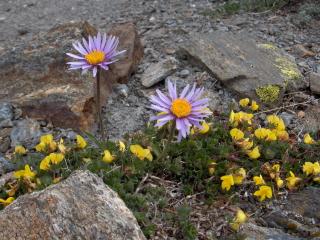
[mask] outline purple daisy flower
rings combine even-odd
[[[175,126],[179,133],[178,136],[178,141],[181,141],[182,137],[185,138],[190,134],[190,128],[194,126],[200,129],[204,128],[199,123],[204,120],[204,118],[209,116],[212,113],[207,109],[209,98],[200,98],[204,90],[203,88],[196,88],[195,84],[189,92],[190,85],[187,85],[183,90],[179,96],[177,94],[176,85],[169,81],[168,84],[168,88],[169,96],[167,96],[157,89],[157,96],[153,95],[150,99],[152,103],[151,108],[156,111],[161,112],[156,116],[151,117],[151,120],[157,120],[156,127],[160,127],[164,125],[171,120],[175,121]]]
[[[71,70],[78,69],[82,69],[82,73],[86,73],[89,70],[93,69],[93,76],[95,77],[97,74],[98,67],[107,70],[110,68],[107,66],[117,61],[115,57],[125,52],[125,50],[118,52],[117,47],[119,42],[119,38],[114,36],[107,36],[105,33],[102,37],[100,33],[93,37],[89,36],[88,41],[83,38],[82,40],[83,44],[79,42],[73,43],[73,47],[82,55],[77,55],[70,53],[66,54],[71,57],[76,59],[77,61],[66,63],[70,65],[69,69]]]

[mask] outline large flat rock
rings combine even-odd
[[[93,174],[87,171],[76,171],[67,179],[42,191],[24,195],[20,197],[2,211],[0,213],[0,239],[48,240],[59,239],[69,240],[78,239],[97,239],[120,240],[146,240],[134,216],[115,192],[106,186],[100,178]]]
[[[90,35],[95,35],[97,30],[87,23],[79,22],[77,23],[70,23],[57,26],[46,32],[39,33],[31,41],[0,52],[0,102],[11,102],[17,105],[22,109],[24,114],[35,119],[44,119],[52,122],[54,126],[85,130],[92,130],[95,126],[96,113],[95,104],[95,80],[91,74],[81,75],[79,71],[68,71],[65,63],[71,59],[65,54],[68,52],[75,52],[72,48],[72,43]],[[109,92],[111,88],[109,83],[116,82],[126,82],[137,66],[143,55],[143,49],[134,24],[130,23],[112,25],[110,32],[118,36],[120,40],[119,48],[128,50],[121,60],[111,66],[110,71],[102,76],[103,80],[101,90],[101,103],[104,105]]]
[[[196,64],[205,69],[216,78],[222,82],[226,87],[243,97],[245,96],[260,100],[266,103],[271,103],[278,102],[281,95],[287,88],[297,88],[300,83],[300,79],[302,76],[293,60],[285,53],[275,46],[268,43],[258,43],[245,33],[236,33],[217,31],[209,34],[204,34],[194,33],[186,34],[184,42],[181,43],[180,49],[182,53],[186,55]]]

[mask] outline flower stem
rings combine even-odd
[[[101,135],[101,139],[104,140],[105,140],[104,128],[103,123],[101,110],[100,95],[100,88],[101,70],[99,66],[98,68],[96,78],[96,99],[96,104],[98,119],[98,127]]]
[[[166,156],[168,152],[169,145],[171,145],[173,138],[175,127],[175,122],[173,121],[169,127],[169,136],[166,144],[165,145],[163,150],[159,158],[159,160],[164,159],[165,159]]]

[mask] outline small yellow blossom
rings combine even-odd
[[[87,143],[83,137],[79,135],[77,135],[76,138],[77,148],[80,149],[84,149],[87,145]]]
[[[253,141],[249,141],[251,140],[248,138],[244,139],[242,141],[238,141],[237,144],[237,145],[244,150],[248,150],[252,148],[253,146]]]
[[[257,145],[254,149],[247,151],[247,156],[248,154],[249,158],[254,159],[258,159],[260,157],[260,153],[259,148]]]
[[[244,122],[250,125],[252,124],[252,122],[253,114],[246,113],[241,111],[237,113],[234,113],[234,111],[231,111],[229,119],[229,121],[234,127],[238,126],[239,123],[243,123]]]
[[[320,177],[317,177],[313,178],[313,180],[314,181],[320,184]]]
[[[153,157],[151,153],[150,149],[147,148],[145,149],[139,145],[131,145],[130,147],[130,151],[137,157],[141,160],[144,160],[145,158],[150,161],[154,160],[153,159]]]
[[[64,142],[62,138],[61,138],[58,144],[58,148],[61,153],[64,154],[67,152],[67,149],[65,145],[64,146]]]
[[[276,184],[278,188],[282,188],[284,185],[284,181],[279,177],[277,177],[276,180]]]
[[[234,183],[235,185],[233,175],[224,175],[226,176],[222,176],[220,179],[222,180],[221,187],[223,190],[226,189],[224,190],[229,191],[232,185],[233,187]]]
[[[208,171],[210,175],[213,175],[215,171],[216,164],[217,163],[213,161],[209,163],[211,164],[208,165]]]
[[[119,151],[121,152],[125,152],[126,148],[126,147],[124,143],[125,142],[123,142],[119,140]]]
[[[15,199],[12,197],[10,197],[5,200],[1,198],[0,199],[0,204],[4,205],[2,206],[7,206],[11,204]]]
[[[40,163],[40,169],[45,171],[49,170],[52,164],[56,165],[60,163],[64,158],[64,155],[61,153],[51,153],[43,159]]]
[[[287,184],[288,189],[291,190],[295,188],[297,183],[301,181],[301,178],[295,176],[295,174],[291,171],[289,172],[290,176],[286,178]]]
[[[275,141],[277,139],[276,134],[269,129],[263,128],[259,128],[255,130],[254,135],[259,139],[261,139],[271,141]]]
[[[44,152],[48,151],[51,152],[55,151],[57,147],[57,143],[53,140],[53,135],[51,134],[47,134],[40,137],[40,143],[35,147],[36,151],[40,152]]]
[[[307,144],[314,144],[315,142],[315,140],[311,137],[309,133],[307,134],[305,134],[304,137],[304,143]]]
[[[267,198],[272,198],[272,191],[271,187],[263,185],[264,186],[260,186],[258,190],[254,192],[254,196],[258,197],[259,199],[259,201],[263,201]]]
[[[269,115],[268,117],[267,115],[267,120],[269,124],[273,125],[278,131],[284,131],[285,129],[285,124],[283,120],[279,117],[275,115]]]
[[[265,185],[266,184],[262,176],[261,175],[259,176],[255,176],[253,177],[253,181],[254,181],[256,185]]]
[[[114,161],[115,157],[115,156],[112,155],[109,150],[104,150],[104,154],[102,160],[107,163],[112,163]]]
[[[18,144],[15,148],[14,153],[17,154],[23,155],[26,154],[26,150],[23,146],[19,145]]]
[[[238,209],[236,215],[236,216],[230,224],[231,228],[236,231],[238,231],[240,227],[240,225],[246,222],[247,220],[247,215],[240,209]]]
[[[315,175],[316,175],[320,173],[320,167],[319,162],[311,163],[313,162],[305,162],[303,166],[303,171],[307,176],[312,174]]]
[[[243,168],[239,168],[235,174],[233,174],[234,184],[238,185],[242,184],[243,181],[246,177],[246,170]]]
[[[206,134],[210,129],[210,125],[206,122],[204,121],[201,123],[202,129],[199,129],[199,133],[202,134]]]
[[[256,101],[252,101],[251,106],[251,110],[253,111],[257,111],[259,108],[259,106]]]
[[[271,179],[275,179],[278,175],[279,177],[280,168],[281,168],[279,164],[274,164],[270,170],[270,175]]]
[[[249,98],[243,98],[245,99],[241,99],[239,102],[240,106],[243,107],[247,107],[250,101]]]
[[[285,141],[289,140],[289,135],[287,131],[285,130],[278,130],[276,129],[271,132],[275,133],[276,137],[280,140]]]
[[[244,138],[244,134],[241,130],[237,128],[233,128],[230,132],[230,134],[233,140],[238,141],[243,139]]]
[[[31,170],[29,165],[27,163],[24,168],[24,170],[19,170],[14,172],[14,177],[18,179],[24,178],[27,179],[33,179],[36,175],[36,173],[32,171]]]

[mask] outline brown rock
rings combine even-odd
[[[95,121],[95,111],[94,96],[95,82],[91,74],[81,75],[79,71],[67,71],[66,63],[70,58],[66,56],[66,52],[73,52],[72,43],[88,35],[92,35],[96,33],[95,29],[87,23],[70,23],[61,25],[50,30],[46,33],[41,33],[34,37],[32,41],[0,53],[0,101],[9,101],[15,103],[22,109],[24,114],[35,119],[43,119],[53,123],[54,126],[86,130],[92,129]],[[116,82],[127,81],[130,75],[134,70],[142,56],[141,52],[142,47],[133,24],[121,24],[113,27],[110,33],[120,37],[120,49],[128,49],[124,59],[113,65],[107,75],[107,79],[111,82]],[[109,88],[105,83],[101,88],[102,92],[101,97],[101,103],[105,103]]]
[[[309,106],[305,112],[305,117],[301,120],[303,121],[302,123],[304,126],[305,131],[310,132],[314,132],[318,130],[320,130],[320,107],[318,106]]]
[[[76,171],[67,179],[42,191],[24,195],[15,200],[13,203],[0,212],[0,239],[50,240],[55,239],[62,239],[66,240],[77,239],[99,239],[122,240],[146,240],[134,216],[115,192],[105,185],[102,180],[95,175],[87,171]]]
[[[300,57],[304,57],[302,58],[308,57],[312,57],[316,55],[315,53],[308,49],[304,46],[302,44],[298,44],[294,46],[294,49],[296,53],[300,55]]]

